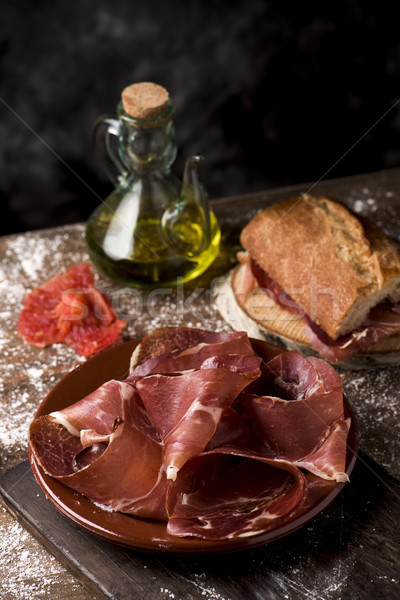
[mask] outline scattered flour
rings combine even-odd
[[[160,589],[160,593],[167,598],[174,599],[176,598],[175,594],[166,588],[161,587]]]
[[[398,239],[400,238],[400,207],[393,200],[395,193],[381,188],[370,189],[365,187],[361,189],[355,187],[347,197],[346,201],[349,207],[356,213],[360,215],[371,219],[377,226],[382,228],[387,234]]]
[[[344,381],[344,391],[355,412],[360,432],[360,445],[365,453],[388,470],[394,477],[400,477],[399,449],[400,439],[400,376],[399,369],[395,367],[362,372],[343,372],[342,377]]]
[[[2,526],[2,534],[0,538],[0,551],[3,576],[0,579],[0,597],[4,600],[52,600],[55,596],[59,597],[59,590],[68,588],[68,600],[77,600],[95,598],[83,590],[82,586],[73,579],[53,556],[47,554],[39,543],[33,540],[26,530],[13,520],[7,523],[3,517],[4,509],[0,509],[0,522]]]

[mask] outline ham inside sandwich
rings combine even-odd
[[[263,290],[274,302],[282,308],[302,318],[305,324],[305,333],[311,345],[325,358],[334,364],[347,359],[362,350],[395,333],[400,333],[400,303],[381,302],[372,308],[363,324],[354,331],[334,340],[314,321],[305,312],[295,301],[292,297],[285,292],[253,259],[247,257],[243,265],[247,273],[242,276],[242,281],[247,281],[247,290],[241,290],[245,293],[249,293],[256,283],[258,288]]]

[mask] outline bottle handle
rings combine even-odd
[[[116,147],[116,142],[119,138],[120,122],[118,119],[108,116],[100,116],[95,122],[92,135],[96,149],[100,155],[101,162],[108,176],[114,185],[117,185],[123,177],[127,176],[127,170],[119,156]]]

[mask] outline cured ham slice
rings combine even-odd
[[[337,395],[336,399],[342,407],[342,381],[340,375],[329,365],[324,360],[312,357],[305,358],[297,351],[288,352],[286,351],[271,359],[265,366],[262,377],[262,382],[269,386],[270,392],[274,392],[277,396],[290,400],[308,398],[315,394],[321,394],[337,390]]]
[[[174,352],[197,347],[202,344],[217,344],[236,339],[244,339],[243,333],[231,332],[213,332],[197,328],[185,327],[168,327],[155,330],[146,336],[140,343],[134,352],[131,359],[131,371],[136,366],[143,363],[150,358],[158,357],[166,353]]]
[[[251,273],[261,289],[273,300],[284,309],[303,318],[305,314],[304,310],[297,304],[293,298],[282,289],[280,285],[269,276],[254,260],[247,257],[248,262],[246,263],[247,271]]]
[[[128,383],[111,380],[78,402],[60,411],[33,421],[30,431],[30,443],[35,456],[45,472],[92,499],[112,509],[158,519],[165,519],[165,496],[167,483],[163,467],[164,454],[153,426],[144,408],[137,390]],[[140,473],[149,471],[146,476],[135,478],[136,469]],[[124,487],[131,485],[133,489],[128,494]],[[129,456],[129,470],[125,463]]]
[[[286,469],[278,468],[270,461],[238,454],[234,455],[232,450],[226,453],[223,448],[213,453],[204,455],[187,464],[177,484],[169,491],[168,504],[171,511],[167,527],[168,533],[179,537],[192,536],[210,540],[238,538],[251,536],[275,527],[277,522],[281,525],[304,501],[307,493],[304,475],[297,469],[289,465]],[[197,476],[193,480],[193,470]]]
[[[203,335],[205,332],[201,330],[193,330],[198,332],[197,338],[191,329],[190,335],[187,343],[194,344],[185,348],[181,349],[174,344],[174,351],[168,351],[154,357],[149,358],[134,368],[127,380],[132,381],[139,377],[142,377],[154,373],[165,374],[182,372],[200,368],[206,359],[221,355],[255,356],[247,334],[243,332],[223,333],[206,332],[208,336]],[[141,345],[138,345],[138,355],[141,351]],[[179,339],[182,344],[182,337]]]
[[[243,393],[242,398],[243,414],[252,420],[253,426],[267,443],[277,458],[289,461],[299,466],[308,465],[308,470],[324,478],[340,481],[345,479],[344,472],[346,448],[343,444],[347,438],[348,427],[344,425],[342,382],[340,376],[326,363],[320,359],[303,357],[296,351],[282,353],[270,361],[264,369],[262,378],[271,395],[265,396]],[[335,428],[331,430],[335,423],[347,432],[345,436],[338,435]],[[322,466],[318,452],[323,453],[326,459]],[[336,464],[336,455],[341,455],[341,461]]]
[[[110,380],[86,397],[61,411],[52,413],[52,416],[72,434],[79,436],[83,430],[95,430],[99,435],[111,433],[116,419],[121,419],[144,432],[153,438],[157,437],[155,429],[146,412],[141,399],[136,389],[131,385],[123,381]]]
[[[94,501],[113,510],[129,513],[148,518],[166,520],[165,499],[167,482],[161,468],[163,460],[163,451],[161,445],[142,432],[126,423],[117,421],[114,430],[108,437],[108,443],[103,443],[99,450],[97,443],[91,456],[82,445],[79,438],[71,434],[50,416],[42,416],[33,422],[30,433],[31,447],[39,463],[46,473],[79,492],[90,497]]]
[[[305,330],[308,338],[315,349],[330,362],[335,363],[342,361],[352,356],[361,350],[369,347],[383,339],[400,332],[400,304],[382,303],[372,308],[364,324],[354,332],[341,337],[337,340],[333,340],[326,335],[321,328],[310,320],[307,321]]]
[[[245,448],[264,455],[267,451],[264,441],[254,434],[245,420],[234,408],[230,407],[223,410],[217,429],[207,445],[205,451],[210,451],[220,447],[232,447]],[[270,451],[269,456],[274,456]],[[241,399],[242,395],[238,397]]]
[[[197,330],[188,336],[178,328],[172,334],[173,342],[169,346],[163,329],[161,345],[156,343],[160,354],[145,340],[144,363],[136,365],[125,381],[110,380],[78,402],[60,411],[34,419],[30,429],[30,448],[37,462],[46,473],[103,506],[140,517],[166,521],[169,535],[215,540],[252,536],[278,527],[300,515],[338,481],[345,481],[346,444],[350,421],[344,419],[341,379],[330,365],[319,359],[306,359],[296,352],[283,352],[271,359],[271,347],[263,353],[263,366],[245,334],[218,334]]]
[[[168,478],[175,480],[178,471],[188,459],[200,453],[214,434],[224,409],[229,407],[242,390],[252,381],[259,376],[260,359],[254,356],[228,355],[206,359],[199,369],[179,376],[152,375],[139,380],[136,385],[144,405],[164,443]]]
[[[326,439],[321,442],[309,455],[297,460],[293,460],[293,464],[308,470],[310,472],[324,479],[333,480],[340,482],[345,482],[350,480],[345,472],[346,445],[350,424],[350,419],[340,420],[332,424],[327,432]]]
[[[114,343],[119,336],[122,329],[126,327],[126,322],[117,318],[110,302],[107,297],[96,289],[89,264],[79,264],[69,268],[61,275],[56,275],[35,289],[26,296],[17,327],[19,334],[31,345],[41,348],[51,344],[63,342],[70,345],[81,355],[86,357],[96,353]]]

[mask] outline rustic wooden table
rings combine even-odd
[[[10,470],[27,459],[27,431],[38,404],[61,377],[83,361],[70,348],[59,344],[42,350],[29,347],[18,336],[15,329],[23,298],[28,291],[67,266],[87,260],[84,241],[84,225],[78,224],[59,228],[9,236],[0,239],[0,387],[0,468],[9,489],[17,486],[28,502],[33,502],[59,524],[59,539],[47,540],[45,522],[36,534],[61,562],[52,556],[8,511],[5,502],[0,511],[0,597],[5,600],[82,600],[108,598],[168,599],[181,600],[332,599],[399,598],[400,562],[399,549],[400,489],[400,377],[398,368],[342,372],[345,390],[358,419],[361,451],[351,482],[328,509],[303,529],[283,539],[262,547],[232,555],[199,558],[158,556],[117,548],[70,528],[69,523],[61,515],[51,516],[51,508],[38,489],[30,487],[30,469]],[[343,200],[355,211],[372,219],[394,237],[400,238],[400,169],[320,183],[316,186],[304,185],[215,201],[214,207],[224,233],[220,256],[207,273],[189,285],[157,293],[143,293],[119,286],[99,276],[98,285],[111,296],[118,312],[129,322],[122,339],[138,338],[157,327],[182,324],[217,330],[229,330],[215,309],[211,292],[212,285],[234,264],[240,229],[261,207],[301,191],[319,191]],[[73,536],[75,545],[63,545],[61,537]]]

